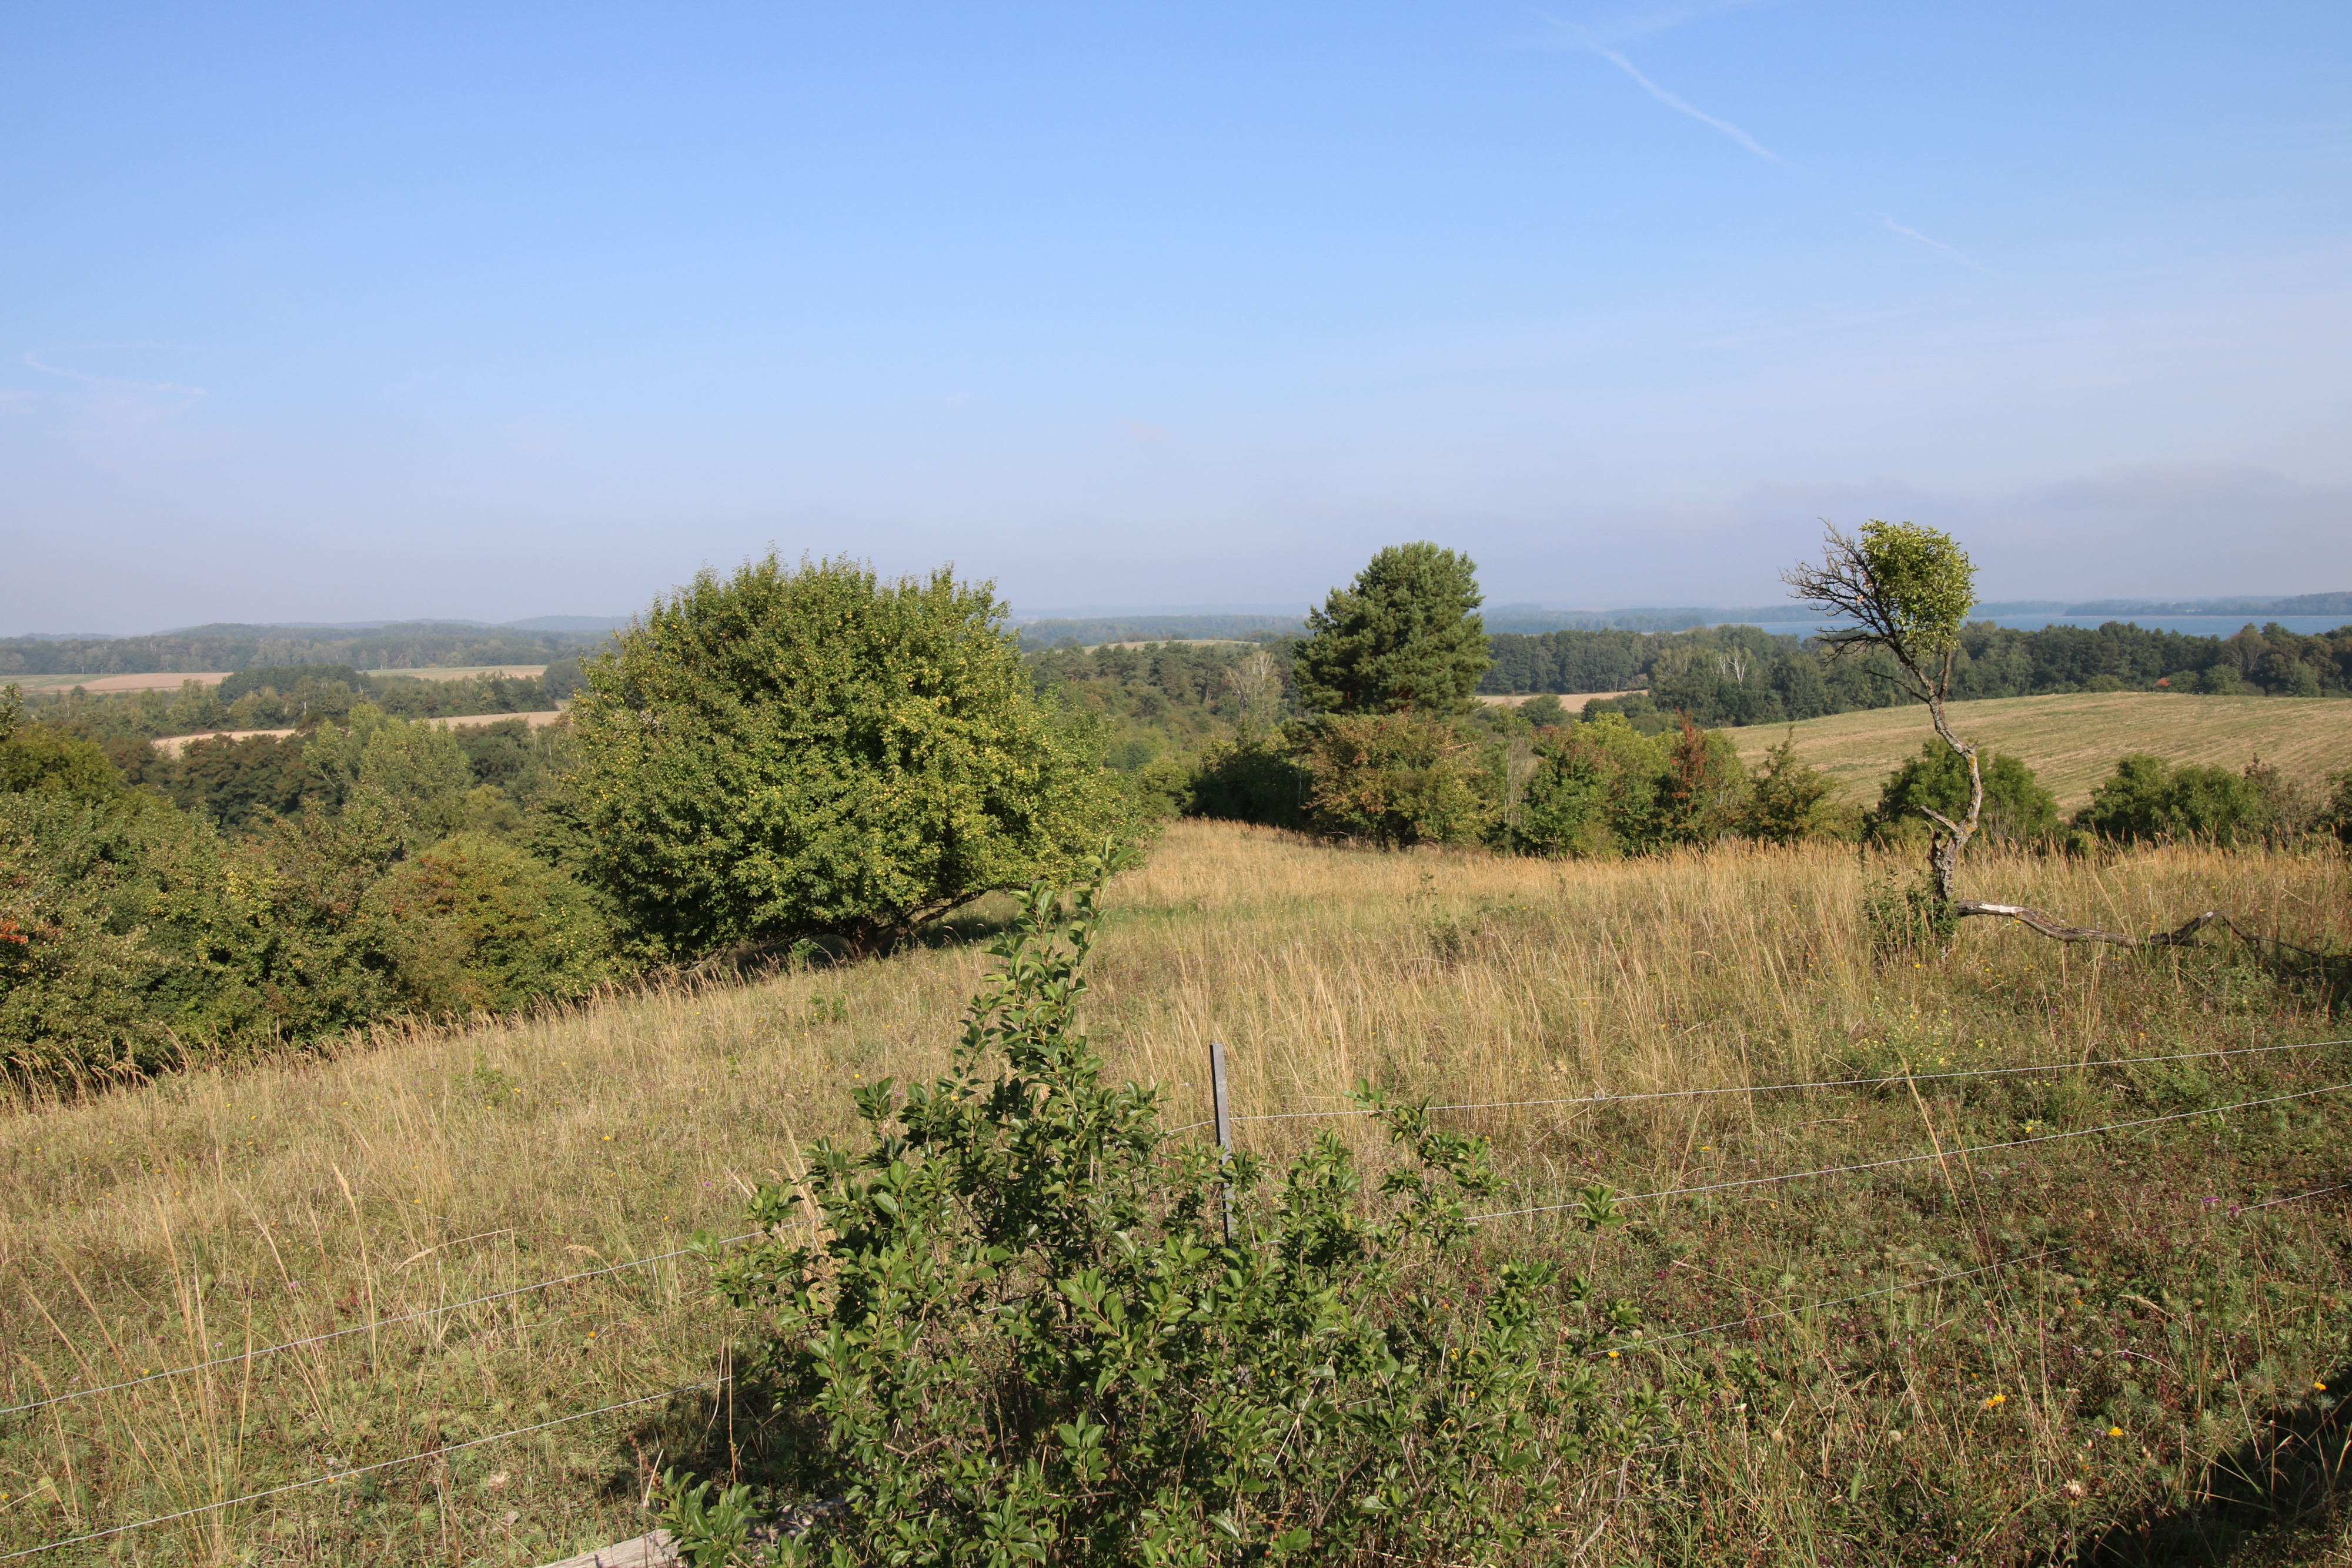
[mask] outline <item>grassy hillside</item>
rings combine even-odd
[[[2305,780],[2352,765],[2352,702],[2332,699],[2180,695],[2126,692],[1993,699],[1958,704],[1951,708],[1955,727],[1968,739],[2025,759],[2068,811],[2083,803],[2126,751],[2151,751],[2170,760],[2242,768],[2257,756]],[[1881,780],[1931,735],[1925,708],[1908,706],[1843,714],[1794,725],[1799,757],[1838,780],[1842,800],[1874,802]],[[1759,727],[1732,732],[1751,768],[1788,733],[1789,727]]]
[[[2011,1562],[2116,1525],[2175,1529],[2214,1459],[2315,1417],[2338,1383],[2352,1312],[2344,1194],[2245,1209],[2345,1181],[2335,1097],[1970,1155],[1971,1146],[2325,1088],[2352,1077],[2346,1047],[1988,1079],[1899,1075],[2305,1042],[2348,1031],[2220,950],[2145,956],[2062,950],[2014,929],[1969,927],[1951,958],[1873,962],[1855,912],[1877,869],[1844,849],[1599,864],[1330,851],[1260,830],[1187,822],[1119,883],[1094,977],[1090,1029],[1118,1071],[1164,1085],[1171,1126],[1206,1118],[1206,1043],[1231,1044],[1238,1113],[1336,1112],[1359,1079],[1450,1102],[1536,1102],[1448,1114],[1496,1140],[1512,1209],[1559,1201],[1596,1179],[1637,1193],[1945,1150],[1946,1161],[1677,1198],[1596,1239],[1540,1214],[1491,1225],[1489,1252],[1549,1251],[1642,1308],[1655,1345],[1600,1364],[1608,1421],[1572,1459],[1577,1535],[1609,1563]],[[681,1248],[697,1227],[734,1232],[750,1183],[796,1173],[814,1138],[848,1134],[856,1084],[939,1073],[980,971],[980,914],[940,944],[846,969],[624,998],[511,1026],[378,1035],[328,1059],[185,1075],[89,1102],[0,1110],[0,1406],[221,1358],[218,1367],[0,1418],[0,1552],[402,1458],[713,1378],[738,1326],[708,1302],[700,1264],[680,1257],[400,1323],[389,1320]],[[724,1469],[752,1411],[698,1392],[55,1553],[52,1563],[539,1563],[637,1532],[648,1475],[666,1463]],[[2153,928],[2216,904],[2313,938],[2352,942],[2352,878],[2343,860],[2168,850],[2112,861],[1989,861],[1972,877],[2047,907]],[[1242,1144],[1277,1157],[1327,1131],[1371,1150],[1357,1119],[1245,1121]],[[1874,1086],[1595,1105],[1570,1098],[1857,1077]],[[342,1337],[247,1360],[247,1349],[328,1333]]]

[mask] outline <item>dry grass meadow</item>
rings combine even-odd
[[[1339,1113],[1360,1080],[1443,1102],[1554,1102],[1448,1113],[1495,1140],[1514,1208],[1559,1201],[1597,1180],[1633,1194],[1924,1154],[1915,1164],[1633,1204],[1634,1223],[1591,1238],[1545,1213],[1490,1224],[1483,1249],[1553,1251],[1644,1312],[1646,1343],[1601,1364],[1605,1420],[1575,1469],[1559,1560],[1621,1563],[1964,1562],[2097,1560],[2352,1562],[2332,1521],[2334,1413],[2352,1321],[2342,1096],[2326,1092],[2221,1114],[2201,1112],[2352,1081],[2347,1045],[1990,1078],[1936,1073],[2324,1041],[2352,1028],[2227,947],[2159,955],[2061,949],[2021,931],[1970,923],[1950,954],[1874,958],[1857,910],[1887,867],[1845,850],[1750,851],[1614,864],[1336,851],[1255,828],[1181,822],[1115,888],[1089,1016],[1116,1071],[1164,1086],[1171,1125],[1205,1119],[1207,1043],[1229,1043],[1240,1113]],[[639,1532],[649,1477],[664,1463],[726,1467],[735,1408],[699,1391],[467,1448],[456,1445],[715,1378],[735,1325],[706,1298],[702,1264],[681,1257],[443,1312],[453,1303],[679,1249],[698,1228],[733,1233],[750,1184],[794,1173],[813,1139],[850,1133],[853,1085],[938,1073],[982,969],[984,912],[934,944],[856,967],[623,996],[531,1020],[381,1034],[314,1060],[189,1073],[83,1101],[0,1111],[0,1406],[21,1406],[142,1376],[133,1386],[0,1415],[0,1553],[286,1485],[298,1490],[56,1552],[47,1563],[537,1563]],[[2154,928],[2217,904],[2305,941],[2352,943],[2352,877],[2344,856],[2168,849],[2095,862],[2022,858],[1974,862],[1970,884],[2111,925]],[[1361,1120],[1342,1114],[1242,1123],[1244,1146],[1277,1157],[1328,1130],[1379,1158]],[[1857,1078],[1864,1086],[1597,1104],[1576,1097]],[[2154,1125],[1983,1153],[1976,1146],[2154,1117]],[[2212,1555],[2164,1555],[2193,1535]]]
[[[2192,762],[2240,769],[2257,758],[2280,767],[2288,776],[2313,780],[2352,765],[2352,703],[2339,699],[2218,696],[2121,692],[1993,699],[1954,705],[1953,722],[1966,738],[2024,759],[2067,812],[2083,804],[2126,751],[2148,750],[2176,764]],[[1917,708],[1904,706],[1837,715],[1794,725],[1798,757],[1835,779],[1843,800],[1870,805],[1884,777],[1918,750],[1927,729]],[[1731,731],[1751,768],[1789,733],[1789,727],[1759,727]]]

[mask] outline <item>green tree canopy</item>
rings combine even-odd
[[[581,759],[569,789],[570,839],[587,875],[614,897],[641,937],[677,956],[832,934],[861,951],[990,892],[1062,873],[1121,822],[1118,796],[1078,727],[1036,695],[990,586],[960,584],[950,570],[887,581],[848,559],[786,566],[772,553],[723,579],[708,570],[618,636],[615,649],[587,664],[588,687],[572,710]]]
[[[1425,541],[1390,547],[1378,553],[1348,588],[1333,590],[1323,607],[1308,612],[1310,635],[1298,650],[1294,675],[1300,697],[1311,710],[1347,714],[1414,710],[1442,714],[1465,707],[1490,662],[1474,562],[1465,556]]]

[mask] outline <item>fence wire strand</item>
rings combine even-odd
[[[1932,1073],[1895,1073],[1863,1078],[1612,1094],[1606,1093],[1545,1099],[1433,1104],[1424,1108],[1435,1112],[1585,1104],[1623,1103],[1645,1101],[1842,1088],[1879,1087],[1904,1082],[1926,1082],[2247,1055],[2352,1043],[2350,1038],[2191,1052],[2070,1061],[2018,1067],[1960,1070]],[[1239,1123],[1370,1115],[1369,1108],[1350,1108],[1237,1115],[1231,1120]],[[1176,1131],[1210,1124],[1204,1121]]]
[[[2006,1260],[1977,1268],[1849,1296],[1764,1313],[1752,1313],[1738,1319],[1703,1327],[1622,1342],[1615,1348],[1620,1352],[1636,1351],[1690,1338],[1887,1296],[1914,1291],[2006,1269],[2032,1263],[2072,1250],[2062,1246],[2022,1258]],[[1606,1355],[1608,1351],[1592,1351],[1588,1355]]]
[[[345,1338],[591,1279],[645,1267],[691,1253],[696,1249],[689,1247],[404,1314],[174,1368],[165,1369],[119,1382],[73,1391],[19,1405],[0,1407],[2,1417],[247,1361],[289,1350]],[[763,1234],[756,1231],[723,1239],[718,1245],[730,1245]]]
[[[1636,1194],[1612,1194],[1617,1201],[1638,1202],[1703,1194],[1954,1158],[2179,1121],[2311,1098],[2352,1088],[2352,1082],[2305,1091],[2245,1101],[2228,1105],[2132,1120],[2089,1128],[1853,1164]],[[1492,1212],[1466,1217],[1473,1222],[1546,1213],[1583,1207],[1583,1198],[1573,1201]]]
[[[0,1556],[2,1563],[134,1531],[251,1503],[295,1491],[418,1462],[696,1391],[723,1386],[717,1379],[682,1385],[526,1427],[438,1448],[400,1458],[335,1471],[330,1474],[126,1524],[61,1539]]]

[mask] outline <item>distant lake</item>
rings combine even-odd
[[[2200,635],[2231,636],[2249,624],[2258,627],[2274,620],[2287,631],[2310,636],[2352,625],[2352,616],[2267,616],[2258,613],[2223,616],[2104,615],[2100,616],[2070,616],[2060,614],[2009,615],[1987,618],[2004,627],[2032,632],[2052,624],[2095,627],[2109,621],[2121,621],[2148,629]],[[1813,635],[1823,628],[1818,621],[1795,621],[1758,623],[1761,629],[1777,635]]]

